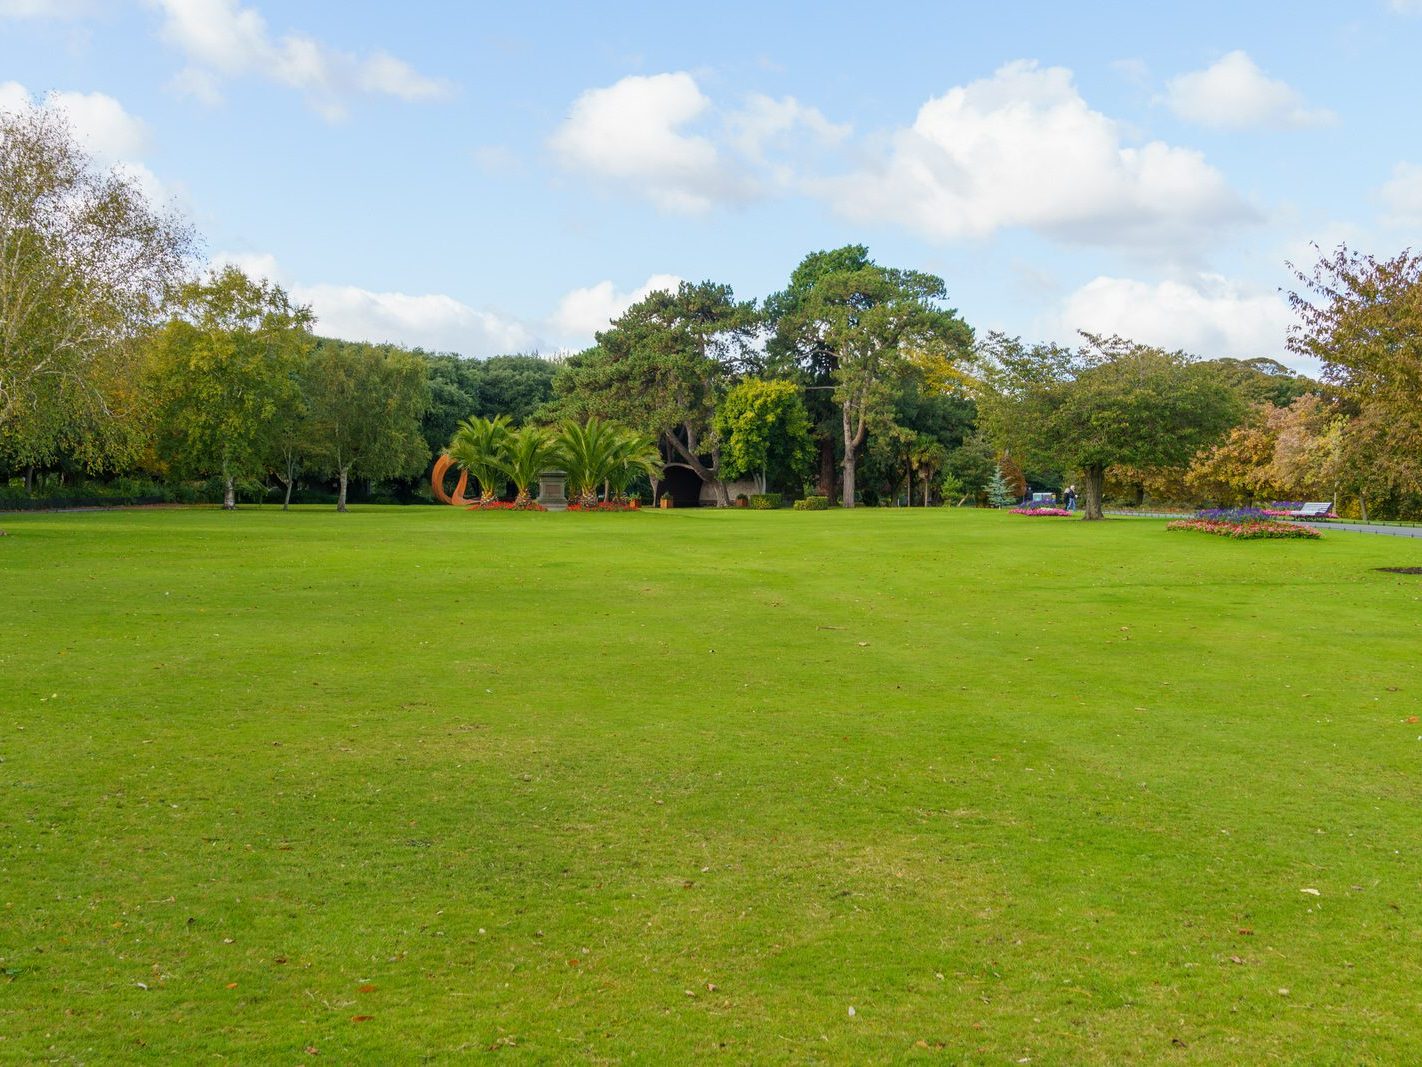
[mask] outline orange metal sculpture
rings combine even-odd
[[[455,461],[448,455],[440,455],[435,462],[432,473],[431,486],[434,497],[444,503],[460,507],[469,507],[478,501],[464,497],[467,486],[468,472],[461,469],[457,483],[452,495],[446,491],[444,483],[446,475],[450,468],[455,465]]]

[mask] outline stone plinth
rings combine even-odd
[[[540,474],[537,502],[551,511],[564,510],[569,505],[565,494],[566,480],[566,473],[559,471],[551,471]]]

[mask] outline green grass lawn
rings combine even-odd
[[[164,511],[4,516],[0,564],[0,1062],[118,1062],[413,1062],[492,1054],[524,1061],[748,1062],[1422,1062],[1422,631],[1422,578],[1378,573],[1375,566],[1422,566],[1422,542],[1331,532],[1320,542],[1243,542],[1164,530],[1164,522],[1043,520],[971,511],[679,512],[580,516],[363,508],[343,517],[327,510]]]

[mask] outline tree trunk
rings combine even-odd
[[[829,498],[834,496],[835,479],[834,472],[834,454],[833,441],[827,436],[820,441],[819,469],[818,482],[819,494]]]
[[[294,485],[294,478],[287,478],[285,485],[285,495],[282,510],[289,510],[290,501]]]
[[[923,481],[923,502],[922,506],[925,508],[929,507],[930,491],[930,478],[925,474]]]
[[[1099,520],[1104,517],[1102,506],[1103,501],[1105,466],[1097,464],[1086,467],[1084,471],[1084,485],[1085,509],[1084,520]]]
[[[1368,515],[1366,497],[1364,493],[1359,491],[1360,513],[1360,520],[1365,523],[1368,521]]]
[[[343,513],[347,512],[347,502],[348,468],[343,466],[339,471],[339,487],[337,507],[336,509],[339,513]]]
[[[24,484],[26,495],[33,493],[34,475],[34,468],[33,464],[28,464],[25,471]]]
[[[856,451],[866,436],[867,426],[862,418],[857,430],[851,430],[852,422],[850,402],[846,401],[842,406],[842,424],[845,452],[842,465],[843,475],[842,506],[846,508],[853,508],[855,504],[855,479],[857,463]]]
[[[236,510],[234,478],[230,475],[224,475],[224,489],[223,510]]]
[[[1134,499],[1136,508],[1143,507],[1145,491],[1143,483],[1135,483],[1134,492],[1135,494]]]
[[[728,488],[718,474],[719,464],[711,469],[702,463],[696,451],[694,437],[688,432],[691,442],[690,448],[673,433],[667,433],[663,435],[675,452],[679,454],[686,465],[706,483],[710,484],[715,494],[718,507],[730,507],[731,503]]]
[[[906,502],[905,507],[913,507],[913,487],[912,483],[913,475],[913,470],[911,462],[906,464]]]

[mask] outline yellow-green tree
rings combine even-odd
[[[302,377],[308,413],[307,452],[317,469],[335,478],[338,484],[337,511],[346,512],[348,484],[352,474],[368,480],[419,475],[430,455],[421,432],[421,418],[430,400],[426,364],[418,355],[398,347],[321,339],[307,363]]]
[[[152,340],[151,388],[158,407],[158,436],[160,451],[172,469],[183,473],[221,476],[224,509],[236,508],[236,482],[263,474],[275,435],[301,415],[300,377],[314,345],[311,309],[293,303],[283,289],[271,282],[253,280],[235,267],[227,267],[182,287],[176,297],[177,316],[158,329]]]

